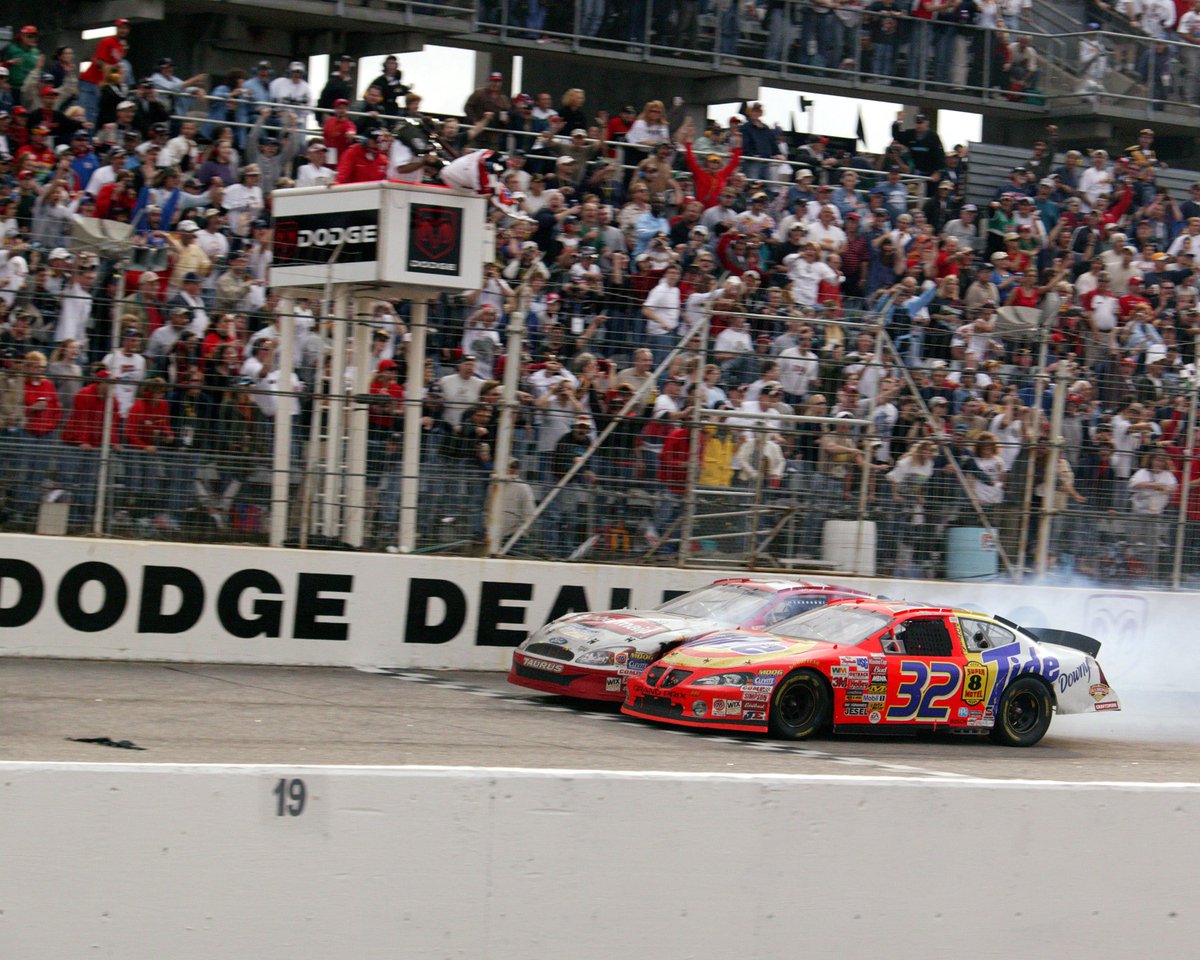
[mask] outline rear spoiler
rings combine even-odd
[[[1041,642],[1059,645],[1080,651],[1092,657],[1097,657],[1101,648],[1101,642],[1093,638],[1074,632],[1050,628],[1040,628],[1020,627],[1016,624],[997,615],[995,619],[1010,626],[1017,627]]]

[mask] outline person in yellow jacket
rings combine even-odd
[[[720,422],[706,422],[702,427],[705,437],[701,449],[698,483],[702,487],[728,488],[732,485],[733,473],[733,459],[737,449],[737,438],[722,419]]]

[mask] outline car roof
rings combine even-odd
[[[868,593],[856,588],[819,581],[799,578],[776,577],[732,577],[717,579],[713,584],[741,585],[749,588],[778,591],[800,589],[818,592],[836,592],[854,596],[871,597]]]
[[[968,614],[986,619],[991,619],[986,615],[978,612],[940,605],[932,605],[927,603],[907,600],[895,600],[867,597],[854,597],[835,601],[831,605],[843,606],[852,605],[894,617],[907,614],[919,613],[938,614]]]

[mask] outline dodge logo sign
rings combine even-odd
[[[286,217],[279,220],[275,226],[273,251],[278,265],[283,266],[293,263],[327,263],[340,245],[339,263],[363,263],[377,260],[378,226],[378,210],[354,210],[348,211]]]
[[[461,248],[461,209],[452,207],[423,204],[414,204],[411,209],[409,236],[409,252],[407,268],[411,272],[456,275],[460,272]]]

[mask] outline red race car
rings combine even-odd
[[[838,601],[762,631],[720,631],[679,647],[628,682],[624,714],[684,726],[771,733],[784,738],[801,739],[827,728],[839,732],[910,732],[930,730],[991,734],[995,741],[1014,746],[1031,746],[1043,737],[1054,713],[1083,713],[1119,709],[1119,703],[1095,658],[1100,646],[1096,640],[1066,631],[1023,629],[1010,621],[974,612],[875,599]]]
[[[654,609],[642,611],[620,610],[567,615],[549,623],[533,633],[514,650],[508,681],[540,691],[584,699],[623,701],[627,679],[645,670],[649,665],[677,645],[712,632],[738,627],[764,628],[841,598],[871,596],[852,588],[811,581],[783,578],[740,577],[722,579],[674,598]]]

